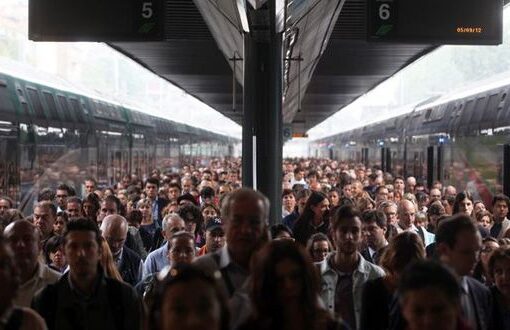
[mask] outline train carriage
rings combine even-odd
[[[143,113],[137,110],[97,96],[92,96],[69,85],[43,82],[39,77],[31,79],[24,74],[0,73],[0,188],[0,193],[20,202],[19,209],[28,214],[31,212],[36,192],[43,187],[55,187],[60,183],[65,183],[76,189],[80,196],[83,192],[82,181],[89,176],[96,177],[100,185],[107,186],[119,181],[125,174],[135,174],[142,178],[153,169],[174,170],[189,162],[206,163],[212,159],[233,156],[233,145],[239,143],[236,139]]]
[[[435,97],[410,107],[406,113],[383,121],[315,141],[311,148],[313,154],[350,162],[362,163],[380,168],[395,175],[414,176],[429,186],[436,180],[456,186],[460,190],[468,189],[477,198],[489,204],[493,194],[501,192],[510,193],[510,171],[505,177],[504,172],[510,170],[510,102],[508,96],[510,89],[510,78],[504,77],[483,84],[479,87],[467,89],[440,97]]]

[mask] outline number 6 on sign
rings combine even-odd
[[[386,3],[382,4],[381,4],[379,8],[379,16],[381,20],[386,20],[390,19],[390,4]]]
[[[152,2],[143,2],[142,11],[142,16],[144,19],[148,19],[152,18],[153,15]]]

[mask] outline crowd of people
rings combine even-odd
[[[502,194],[495,194],[490,205],[472,198],[473,193],[435,182],[428,187],[413,177],[399,177],[365,165],[313,159],[288,159],[283,162],[282,218],[274,220],[269,213],[269,201],[262,193],[241,186],[239,161],[214,161],[206,167],[185,166],[177,172],[152,171],[144,181],[127,175],[112,187],[99,187],[94,178],[87,178],[79,188],[62,185],[40,189],[32,215],[16,211],[16,202],[0,196],[0,272],[4,285],[0,295],[0,328],[9,329],[241,329],[362,329],[461,330],[510,329],[510,199]]]

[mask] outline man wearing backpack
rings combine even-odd
[[[142,311],[141,304],[133,288],[125,284],[105,276],[99,262],[101,257],[101,237],[97,224],[88,219],[78,218],[68,223],[67,227],[64,233],[64,252],[69,265],[69,272],[63,275],[57,283],[48,286],[34,297],[33,307],[45,320],[49,329],[106,329],[110,330],[141,329],[142,319]]]

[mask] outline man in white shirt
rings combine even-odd
[[[415,204],[408,200],[402,200],[398,207],[398,217],[397,229],[399,233],[405,231],[409,231],[417,233],[421,237],[423,242],[426,247],[435,241],[435,236],[422,227],[416,227],[415,224],[416,208]]]

